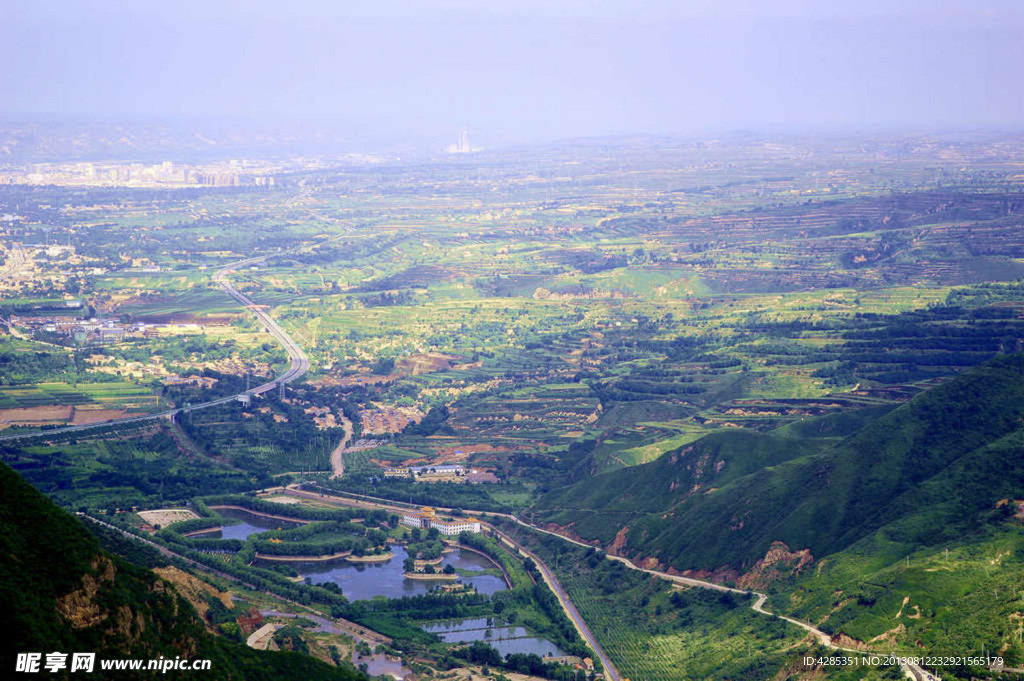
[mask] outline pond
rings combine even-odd
[[[244,540],[251,535],[270,530],[295,528],[300,524],[288,522],[256,515],[249,512],[232,509],[221,509],[217,511],[226,522],[220,530],[214,530],[193,534],[197,538],[215,538]]]
[[[444,642],[453,643],[483,641],[497,650],[503,657],[511,653],[531,653],[543,657],[547,656],[560,657],[567,654],[553,643],[544,638],[532,635],[523,627],[511,625],[488,626],[488,618],[469,618],[458,620],[448,620],[426,624],[421,627],[426,631],[438,635]]]
[[[400,680],[411,674],[411,670],[402,665],[400,660],[392,659],[381,653],[374,654],[369,656],[362,656],[357,652],[353,652],[352,663],[358,666],[365,663],[367,674],[371,676],[387,675]],[[311,613],[304,613],[298,616],[294,614],[265,609],[260,612],[265,616],[272,616],[286,618],[299,618],[313,621],[316,625],[313,631],[350,636],[352,634],[328,619]]]
[[[372,677],[386,675],[396,679],[405,679],[412,671],[403,666],[400,660],[391,659],[382,654],[375,654],[371,656],[362,656],[357,652],[353,654],[352,662],[358,667],[366,663],[366,673]]]
[[[353,601],[370,599],[376,597],[397,598],[424,594],[443,582],[406,579],[403,574],[403,563],[408,554],[402,545],[392,545],[390,549],[394,556],[385,562],[352,564],[342,559],[320,562],[298,562],[289,564],[304,578],[310,578],[314,584],[333,582],[339,586],[346,597]],[[442,567],[449,564],[464,574],[459,577],[459,581],[474,586],[479,593],[490,595],[507,588],[504,578],[484,572],[495,567],[488,559],[473,552],[458,549],[443,556]]]

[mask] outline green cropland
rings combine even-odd
[[[389,673],[439,679],[680,679],[880,679],[927,673],[966,681],[1024,668],[1024,467],[1024,179],[1019,138],[972,136],[863,139],[733,137],[706,141],[611,139],[441,157],[384,156],[290,165],[272,183],[191,189],[0,184],[0,453],[8,468],[69,512],[78,512],[113,557],[50,505],[45,512],[87,549],[69,575],[81,577],[99,559],[140,580],[117,597],[147,600],[162,581],[122,560],[175,570],[174,589],[152,608],[188,611],[190,651],[245,642],[256,620],[280,626],[260,644],[292,651],[308,678]],[[4,599],[33,598],[36,649],[71,643],[54,602],[75,584],[23,583],[30,575],[8,570]],[[408,558],[405,592],[357,598],[356,576]],[[401,520],[426,505],[454,522],[484,520],[481,534],[432,535]],[[851,669],[814,661],[851,652],[920,657],[915,668],[889,664]],[[257,513],[282,524],[234,537],[232,513]],[[164,646],[160,626],[135,639],[148,653]],[[476,639],[451,635],[459,620],[478,622]],[[231,663],[247,678],[250,652]],[[337,573],[307,565],[330,559]]]

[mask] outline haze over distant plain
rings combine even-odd
[[[897,129],[1020,129],[1024,120],[1024,4],[1011,0],[910,0],[902,2],[654,2],[432,2],[202,2],[140,3],[117,0],[104,2],[8,2],[0,29],[0,107],[7,116],[240,117],[308,121],[377,131],[403,139],[435,139],[467,124],[485,142],[535,141],[605,134],[692,134],[739,129],[798,131]]]

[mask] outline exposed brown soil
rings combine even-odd
[[[613,541],[608,548],[608,552],[615,555],[620,555],[626,543],[629,528],[624,526],[617,532]]]
[[[72,425],[81,425],[90,424],[115,419],[122,418],[128,415],[127,411],[120,409],[89,409],[73,408]]]
[[[415,375],[451,369],[454,361],[460,359],[457,357],[440,353],[423,353],[425,354],[410,355],[399,360],[396,365],[398,372]]]
[[[232,609],[234,605],[230,592],[221,591],[192,575],[172,566],[152,569],[157,575],[174,585],[179,594],[190,602],[204,621],[210,606],[203,596],[208,595],[218,599],[227,608]]]
[[[398,433],[411,423],[417,423],[423,419],[423,413],[413,408],[404,408],[382,407],[380,409],[361,411],[362,431],[366,434],[377,434]]]
[[[753,589],[759,589],[782,577],[787,577],[800,572],[806,566],[813,563],[814,559],[808,548],[792,552],[787,545],[779,541],[772,543],[764,558],[756,562],[752,568],[737,580],[737,585],[742,588]]]
[[[37,425],[51,423],[66,422],[72,418],[75,407],[62,405],[44,405],[35,407],[0,409],[0,429],[16,425]]]

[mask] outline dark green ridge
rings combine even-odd
[[[209,635],[192,606],[154,573],[102,550],[97,540],[78,519],[65,512],[19,477],[9,466],[0,463],[0,610],[4,615],[4,635],[0,637],[0,669],[13,671],[17,652],[96,652],[98,658],[174,658],[211,659],[211,671],[127,672],[102,672],[104,679],[152,679],[155,672],[164,679],[193,678],[280,681],[291,679],[298,681],[347,681],[366,678],[354,670],[335,668],[299,653],[258,651]],[[46,675],[50,678],[75,678],[83,673],[66,671]]]
[[[569,525],[582,537],[610,543],[623,527],[628,528],[623,553],[637,557],[653,556],[676,569],[712,569],[727,566],[743,570],[763,556],[773,541],[783,541],[792,549],[808,548],[816,558],[840,551],[889,524],[912,545],[934,545],[979,523],[978,514],[992,508],[999,499],[1024,497],[1024,461],[1013,443],[1020,438],[1024,414],[1024,353],[1001,356],[964,373],[885,414],[871,409],[838,425],[825,420],[796,425],[765,434],[740,431],[714,434],[668,453],[650,463],[604,474],[549,493],[532,508],[537,520]]]

